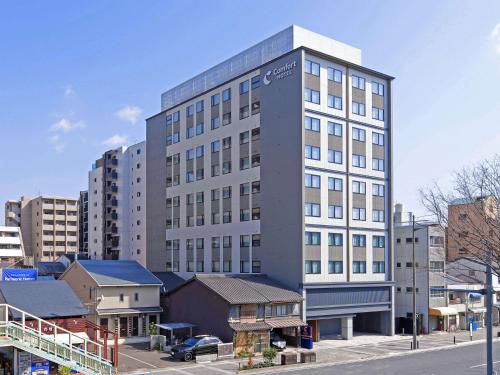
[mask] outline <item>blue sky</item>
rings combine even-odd
[[[112,147],[144,140],[145,134],[144,119],[160,110],[160,94],[167,89],[294,23],[362,49],[364,65],[395,76],[394,115],[395,199],[420,212],[417,190],[435,180],[446,182],[452,171],[498,152],[500,141],[500,103],[497,89],[500,85],[500,7],[499,1],[346,1],[157,1],[117,1],[97,1],[3,2],[0,15],[0,126],[2,137],[0,152],[0,202],[23,195],[51,194],[75,196],[87,185],[87,172],[93,162],[104,151]],[[3,202],[0,212],[3,219]]]

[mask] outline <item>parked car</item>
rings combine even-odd
[[[273,331],[271,331],[270,334],[270,343],[271,347],[273,347],[279,350],[283,350],[286,349],[286,341],[282,338],[279,335],[279,334]]]
[[[196,358],[197,355],[212,354],[218,354],[218,344],[221,344],[222,342],[218,337],[207,335],[198,335],[200,336],[191,337],[187,339],[181,344],[176,345],[171,348],[171,354],[174,359],[180,359],[186,361],[190,361]]]

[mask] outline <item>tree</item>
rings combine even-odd
[[[485,160],[454,173],[451,186],[445,190],[436,183],[432,186],[420,190],[422,202],[426,209],[435,216],[438,223],[447,230],[448,250],[447,254],[450,260],[462,257],[466,257],[476,263],[483,265],[490,264],[494,273],[500,276],[500,232],[498,204],[500,200],[500,156],[498,155],[489,160]]]
[[[273,362],[276,357],[278,353],[277,349],[273,347],[268,347],[270,348],[265,349],[263,353],[263,356],[267,364],[268,363],[273,363]]]

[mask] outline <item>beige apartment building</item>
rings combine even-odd
[[[73,253],[78,251],[78,199],[56,196],[40,196],[36,198],[23,197],[17,201],[9,200],[5,205],[6,226],[20,226],[24,242],[25,252],[28,263],[54,260],[61,255],[67,253]]]

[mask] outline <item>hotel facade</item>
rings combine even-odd
[[[377,332],[390,335],[394,332],[393,294],[392,201],[392,138],[391,77],[362,66],[360,50],[296,26],[292,26],[168,91],[162,95],[162,111],[147,120],[146,152],[147,266],[151,271],[172,271],[185,278],[197,273],[262,273],[301,293],[304,298],[301,317],[311,325],[316,339],[337,336],[349,339],[354,331]]]

